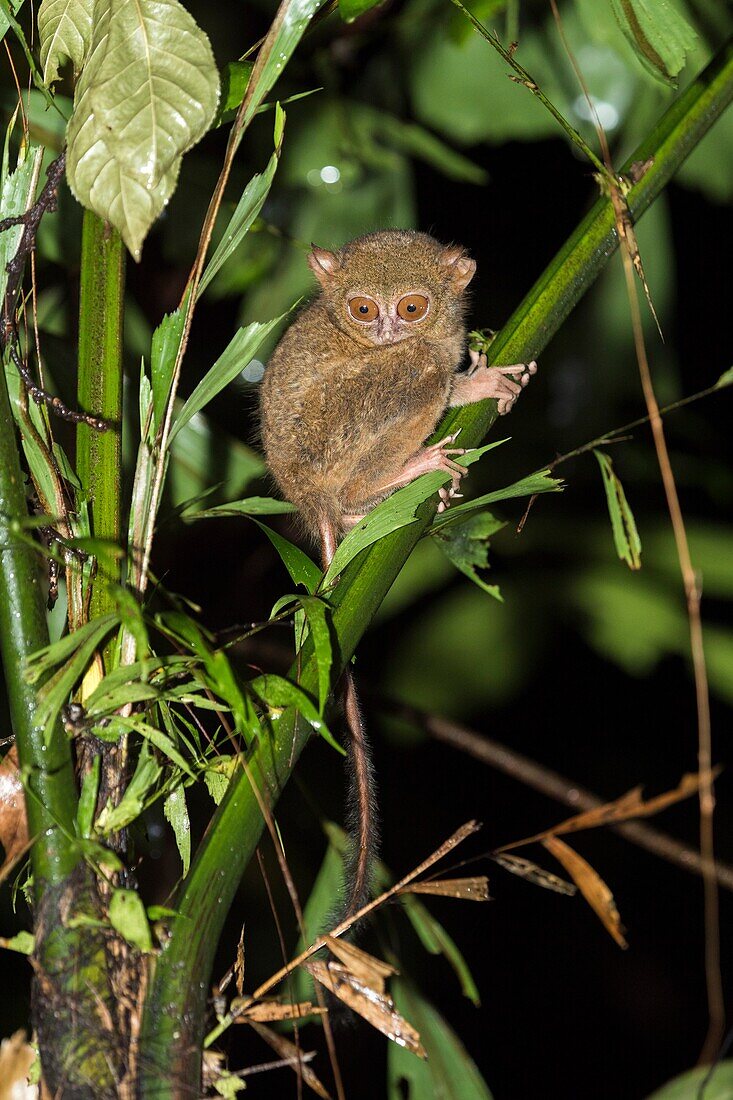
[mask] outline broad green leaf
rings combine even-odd
[[[153,942],[147,915],[142,900],[134,890],[126,889],[115,889],[112,894],[108,910],[109,919],[112,926],[126,941],[142,952],[151,952],[153,948]]]
[[[209,764],[204,772],[204,781],[208,791],[215,804],[219,805],[224,797],[233,773],[238,761],[236,757],[229,755],[221,755]]]
[[[171,430],[169,438],[169,446],[183,427],[199,412],[222,390],[239,375],[255,354],[260,344],[275,327],[282,321],[283,317],[279,317],[264,323],[255,322],[237,331],[225,350],[210,369],[186,401]]]
[[[428,1058],[424,1061],[394,1042],[388,1045],[388,1100],[492,1100],[492,1095],[473,1061],[456,1034],[432,1005],[404,978],[394,977],[389,985],[397,1010],[417,1029]]]
[[[321,580],[321,571],[308,555],[298,547],[287,539],[267,526],[255,520],[274,546],[293,581],[297,584],[303,584],[309,593],[313,595]]]
[[[338,0],[339,12],[342,18],[345,22],[350,23],[366,12],[380,5],[385,0]]]
[[[167,405],[177,356],[183,331],[185,316],[185,307],[180,307],[173,312],[165,316],[154,332],[152,337],[150,358],[155,430],[162,425]]]
[[[40,43],[40,58],[45,82],[50,85],[59,79],[59,67],[69,60],[73,63],[74,76],[77,77],[86,59],[92,36],[92,20],[94,0],[43,0],[38,11],[38,31]]]
[[[221,72],[220,84],[221,88],[221,95],[219,107],[214,124],[216,126],[232,120],[243,99],[252,71],[254,63],[250,61],[233,61],[227,63]]]
[[[92,766],[85,775],[82,784],[77,811],[77,824],[79,835],[86,839],[90,838],[92,833],[100,779],[101,755],[96,755],[93,760]]]
[[[162,773],[162,767],[158,764],[150,750],[147,742],[143,742],[133,776],[119,804],[115,807],[108,803],[99,814],[96,824],[97,830],[104,835],[117,831],[136,819],[145,807],[148,798]]]
[[[230,516],[241,516],[287,514],[296,511],[295,506],[288,502],[274,498],[256,496],[219,505],[212,508],[199,511],[190,516],[184,516],[185,519],[197,520]]]
[[[415,521],[417,508],[451,478],[449,474],[438,471],[423,475],[413,482],[394,493],[375,507],[347,534],[338,547],[324,579],[325,586],[332,582],[346,566],[353,559],[365,548],[394,531]],[[455,458],[459,464],[467,467],[477,461],[486,453],[507,441],[498,440],[479,448],[475,448]],[[442,514],[435,523],[441,523]],[[450,509],[451,514],[459,509]]]
[[[32,955],[35,948],[35,942],[33,934],[27,931],[20,931],[15,936],[8,938],[0,937],[0,947],[26,955]]]
[[[682,14],[678,5],[672,0],[612,0],[614,13],[623,32],[634,48],[638,57],[650,71],[668,81],[673,80],[684,66],[687,54],[694,46],[697,38],[696,32]]]
[[[223,237],[203,272],[198,289],[198,295],[202,293],[226,261],[237,249],[262,209],[270,189],[279,162],[285,117],[284,113],[278,103],[276,110],[276,119],[275,150],[264,172],[256,175],[249,181],[225,230]]]
[[[77,200],[116,226],[134,257],[139,260],[143,239],[175,188],[182,155],[204,135],[213,120],[218,102],[218,74],[208,39],[178,0],[95,0],[91,48],[76,89],[73,114],[67,132],[67,178]]]
[[[622,484],[615,472],[611,458],[601,451],[594,449],[593,453],[597,459],[601,470],[616,551],[620,559],[626,563],[633,570],[638,570],[641,566],[641,544],[633,514],[628,504]]]
[[[717,1064],[711,1072],[708,1066],[697,1068],[683,1074],[668,1083],[648,1097],[648,1100],[733,1100],[733,1061],[727,1060]],[[701,1086],[710,1075],[703,1092]]]
[[[478,574],[477,569],[488,569],[489,537],[505,526],[504,522],[496,519],[490,512],[481,512],[460,523],[440,527],[433,537],[441,549],[452,563],[481,589],[498,600],[502,600],[498,585],[489,585]]]
[[[178,785],[165,799],[163,805],[164,814],[173,829],[178,849],[182,862],[182,876],[186,876],[189,870],[191,853],[191,841],[190,824],[185,795],[185,791],[182,785]]]

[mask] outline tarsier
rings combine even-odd
[[[439,491],[438,509],[443,511],[459,493],[460,481],[466,471],[453,457],[462,453],[453,434],[432,445],[424,445],[448,407],[494,398],[500,414],[508,413],[536,369],[535,363],[488,368],[485,356],[471,351],[468,370],[461,369],[466,352],[465,291],[475,272],[476,262],[459,246],[444,246],[427,234],[392,229],[357,238],[334,253],[314,246],[307,260],[321,285],[321,292],[288,329],[270,359],[261,388],[261,427],[267,463],[284,496],[296,505],[308,534],[319,542],[324,569],[329,565],[340,537],[386,496],[427,472],[443,471],[451,483]],[[353,858],[347,874],[347,898],[342,918],[352,916],[367,900],[376,829],[371,758],[349,669],[343,676],[343,703],[350,734],[349,757],[352,779],[353,816],[357,822]]]

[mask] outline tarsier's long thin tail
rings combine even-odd
[[[376,798],[376,788],[371,748],[365,729],[352,672],[347,665],[342,676],[340,689],[344,714],[349,735],[346,762],[348,779],[346,824],[350,840],[350,850],[345,862],[345,879],[343,901],[329,922],[333,927],[357,913],[369,900],[372,873],[378,844],[379,829]],[[337,543],[335,528],[327,519],[319,524],[323,569],[327,569],[334,555]]]

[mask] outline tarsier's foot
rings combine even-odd
[[[519,396],[537,370],[537,364],[535,360],[527,364],[518,364],[488,367],[485,354],[469,349],[471,364],[467,377],[459,383],[461,399],[454,402],[460,404],[490,398],[497,399],[499,415],[505,415],[511,411]]]

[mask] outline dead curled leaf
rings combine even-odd
[[[363,983],[346,967],[336,962],[325,962],[311,959],[303,964],[305,969],[331,993],[360,1015],[388,1038],[422,1058],[427,1058],[418,1033],[397,1011],[391,998]]]
[[[543,842],[546,838],[577,831],[622,822],[634,817],[647,817],[659,812],[671,805],[695,794],[706,779],[716,777],[721,769],[714,769],[710,777],[704,776],[697,772],[685,774],[676,788],[645,801],[642,797],[642,787],[638,786],[615,800],[572,817],[544,831],[503,846],[494,854],[501,854],[521,846],[536,842]]]
[[[385,979],[397,973],[395,968],[352,944],[346,941],[329,936],[323,936],[324,942],[345,967],[349,969],[353,975],[363,983],[381,994],[385,992]]]
[[[585,898],[596,913],[609,933],[620,947],[626,949],[628,945],[624,937],[619,913],[612,894],[609,888],[587,861],[558,837],[550,836],[542,840],[543,845],[562,865],[569,874]]]
[[[272,1000],[257,1002],[249,1001],[245,998],[234,998],[230,1007],[230,1011],[235,1023],[268,1022],[303,1018],[307,1016],[322,1014],[324,1010],[308,1001],[293,1004]]]
[[[455,898],[456,899],[482,902],[491,900],[487,875],[452,879],[442,879],[413,883],[399,891],[400,894],[413,893],[418,893]]]

